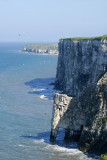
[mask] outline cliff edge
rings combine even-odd
[[[52,118],[52,122],[50,140],[55,141],[57,134],[59,128],[65,128],[65,141],[78,141],[80,150],[98,154],[107,153],[107,40],[105,37],[104,39],[100,38],[96,38],[94,39],[84,39],[80,40],[66,39],[60,40],[59,45],[59,54],[57,70],[56,81],[55,87],[61,89],[65,94],[55,94],[54,99],[53,111]]]

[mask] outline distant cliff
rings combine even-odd
[[[40,43],[42,44],[30,44],[26,46],[25,45],[23,51],[28,53],[43,54],[58,54],[58,44],[53,43],[55,44],[48,43],[50,44],[44,44]]]
[[[78,39],[64,39],[60,40],[59,45],[59,54],[56,79],[55,87],[61,89],[65,94],[55,94],[54,98],[54,102],[52,119],[52,123],[50,139],[55,140],[59,128],[65,128],[65,140],[70,141],[79,141],[79,148],[84,151],[89,151],[87,152],[99,154],[107,152],[107,37],[98,37],[96,38],[86,39],[82,38]]]

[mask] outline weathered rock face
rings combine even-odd
[[[86,104],[88,110],[86,118],[84,127],[79,141],[79,145],[81,150],[85,150],[89,152],[100,154],[102,153],[106,153],[107,151],[107,71],[104,76],[99,80],[96,86],[91,88],[91,90],[89,99],[87,96],[88,101],[88,105]],[[86,93],[84,93],[83,98],[87,97],[86,96]]]
[[[65,128],[65,140],[70,141],[79,141],[79,147],[81,150],[99,154],[102,153],[106,153],[107,151],[107,73],[105,73],[105,75],[100,79],[96,85],[95,84],[89,88],[85,89],[84,93],[83,93],[78,97],[70,97],[65,94],[55,94],[54,98],[54,102],[52,120],[52,124],[51,137],[50,135],[51,140],[55,140],[59,128]]]
[[[70,109],[68,109],[70,104],[70,100],[73,98],[66,96],[68,95],[60,94],[62,95],[58,94],[55,94],[54,98],[54,102],[52,116],[52,124],[51,137],[50,135],[51,141],[54,141],[56,139],[57,133],[59,128],[68,128],[69,124],[69,115],[68,110]]]
[[[80,41],[76,42],[69,40],[64,40],[59,43],[59,49],[60,53],[59,55],[57,71],[56,86],[63,90],[67,94],[55,94],[54,98],[54,102],[52,120],[51,136],[50,137],[51,140],[55,140],[59,128],[65,128],[65,140],[70,141],[79,141],[79,148],[84,151],[89,151],[87,152],[99,154],[107,152],[107,41],[96,40],[90,41]],[[73,97],[69,97],[70,94]]]
[[[80,94],[85,88],[89,86],[93,83],[97,82],[98,80],[103,74],[107,68],[107,40],[95,40],[81,41],[65,40],[61,40],[59,43],[59,54],[57,70],[56,79],[56,87],[58,87],[62,90],[68,95],[72,96],[76,96]]]
[[[78,141],[82,128],[83,128],[85,116],[85,112],[83,107],[80,108],[80,104],[78,103],[78,99],[70,97],[69,97],[65,94],[60,94],[56,93],[54,97],[54,102],[52,118],[52,127],[51,136],[51,140],[55,140],[59,128],[65,128],[65,140],[69,140]]]

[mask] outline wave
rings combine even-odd
[[[32,89],[33,92],[38,91],[42,91],[46,89],[37,89],[36,88]]]
[[[50,150],[54,150],[55,152],[55,150],[59,152],[63,152],[73,154],[74,156],[74,152],[76,155],[76,153],[80,153],[81,152],[77,149],[72,149],[63,147],[56,145],[52,145],[50,144],[46,146],[45,149]]]
[[[17,146],[21,147],[25,147],[25,145],[20,144]]]
[[[41,95],[40,98],[43,99],[47,99],[45,95]]]
[[[36,78],[38,79],[34,79],[28,82],[25,82],[25,85],[27,85],[31,87],[31,91],[27,92],[30,94],[34,94],[39,95],[41,99],[44,99],[53,100],[53,97],[55,93],[60,93],[63,91],[59,91],[54,89],[53,90],[54,86],[49,84],[53,84],[55,82],[55,78]]]
[[[39,140],[34,140],[34,143],[38,144],[46,142],[43,140],[45,139],[41,139]]]
[[[91,160],[100,159],[100,157],[96,155],[91,155],[87,153],[85,154],[82,152],[77,148],[73,149],[75,148],[67,148],[56,145],[53,145],[49,144],[45,147],[44,148],[47,152],[47,150],[50,151],[51,149],[51,152],[57,152],[61,155],[59,156],[70,155],[74,157],[75,155],[76,159],[80,160],[84,160],[82,159],[87,160]]]
[[[91,155],[87,153],[84,153],[78,149],[78,144],[76,142],[72,142],[68,143],[65,142],[60,139],[57,140],[53,143],[50,142],[49,139],[50,132],[45,132],[41,133],[38,133],[37,136],[21,136],[25,138],[29,138],[33,139],[33,143],[32,146],[34,146],[38,148],[38,146],[40,150],[47,153],[51,155],[57,154],[60,159],[62,158],[64,160],[64,157],[66,157],[66,159],[81,160],[91,160],[100,159],[100,156],[94,155],[91,154]],[[58,131],[61,132],[63,132],[63,130]],[[59,135],[62,136],[62,134]]]

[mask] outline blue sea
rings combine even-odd
[[[57,62],[58,56],[56,55],[37,55],[29,54],[22,52],[23,46],[24,48],[25,43],[0,43],[0,160],[92,160],[100,158],[93,155],[85,154],[79,151],[76,143],[72,143],[66,144],[63,140],[64,134],[63,130],[60,130],[57,139],[55,143],[50,143],[49,139],[51,127],[51,123],[53,100],[53,96],[56,91],[54,90],[52,85],[48,85],[54,82],[56,73]]]

